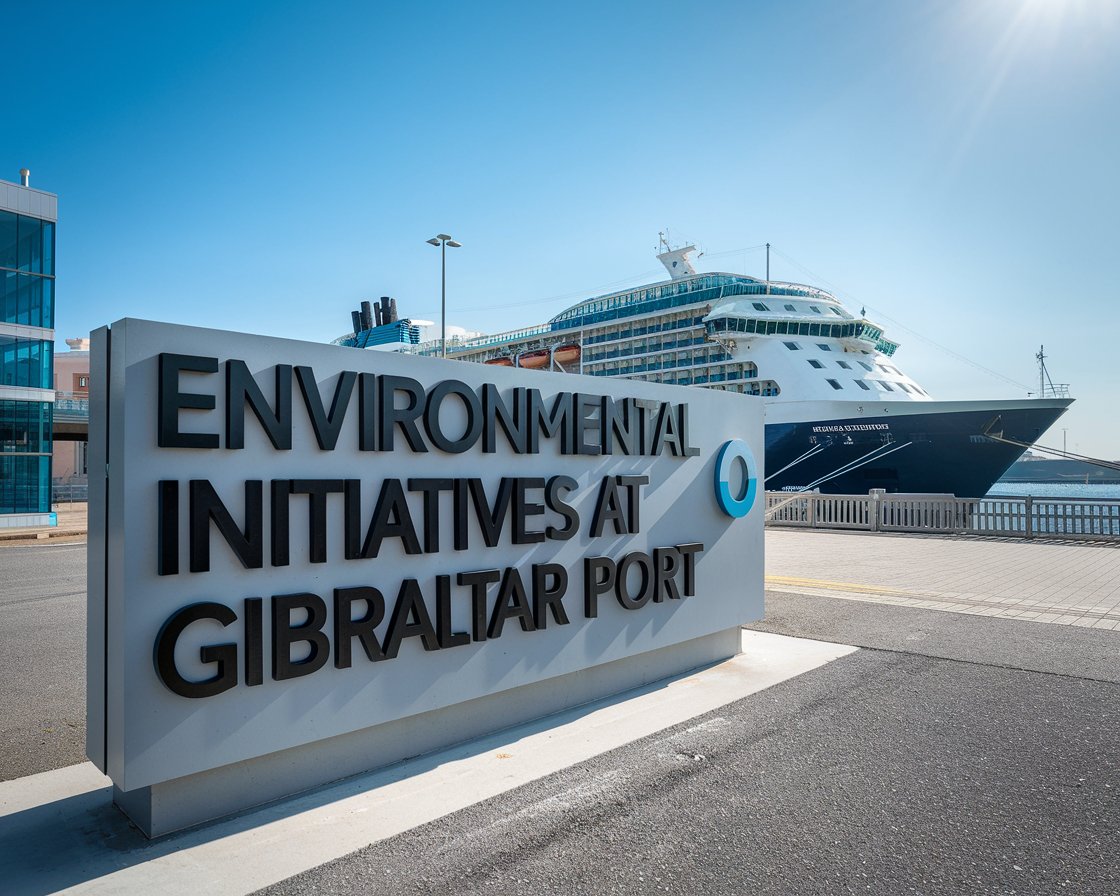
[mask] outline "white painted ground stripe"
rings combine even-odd
[[[0,878],[12,892],[123,893],[198,894],[244,894],[286,878],[728,704],[856,651],[854,647],[744,630],[742,656],[665,685],[651,685],[622,700],[597,704],[593,710],[577,708],[550,718],[547,725],[531,723],[383,770],[215,825],[122,851],[126,824],[109,802],[108,781],[88,763],[0,784]]]
[[[1065,604],[1051,604],[996,597],[984,598],[973,595],[950,596],[943,594],[930,594],[889,589],[867,590],[843,590],[834,583],[818,582],[812,587],[807,587],[811,580],[798,580],[804,585],[788,584],[791,580],[771,582],[768,577],[766,587],[768,592],[795,594],[893,605],[974,615],[982,615],[1048,624],[1073,625],[1109,630],[1120,623],[1120,608],[1099,609]],[[854,589],[864,586],[850,585]]]

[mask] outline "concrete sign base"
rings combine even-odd
[[[157,837],[287,797],[309,789],[459,743],[725,660],[741,653],[742,631],[737,627],[719,633],[485,697],[318,742],[127,792],[114,787],[114,803],[149,837]]]

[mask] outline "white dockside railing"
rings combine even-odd
[[[879,489],[864,495],[837,495],[810,493],[766,492],[766,525],[775,526],[897,532],[949,533],[1033,538],[1040,537],[1086,540],[1120,540],[1120,501],[1018,497],[957,498],[951,495],[911,494],[888,494]]]

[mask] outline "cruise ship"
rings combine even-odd
[[[672,249],[663,241],[658,258],[668,270],[669,280],[595,297],[574,305],[542,325],[473,338],[448,338],[446,357],[464,361],[718,389],[759,397],[765,402],[766,489],[860,495],[877,488],[890,492],[954,494],[959,497],[981,497],[1072,403],[1067,389],[1049,389],[1036,397],[1018,400],[936,401],[893,360],[899,344],[885,337],[882,328],[862,314],[856,316],[832,294],[816,287],[728,273],[698,273],[690,260],[695,246]],[[392,347],[400,333],[411,333],[398,347],[423,354],[440,354],[440,340],[419,343],[408,321],[397,321],[393,318],[354,315],[355,332],[334,341],[340,345]]]

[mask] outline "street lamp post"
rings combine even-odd
[[[458,248],[462,245],[447,234],[438,234],[426,242],[429,244],[441,248],[441,357],[446,358],[446,247]]]

